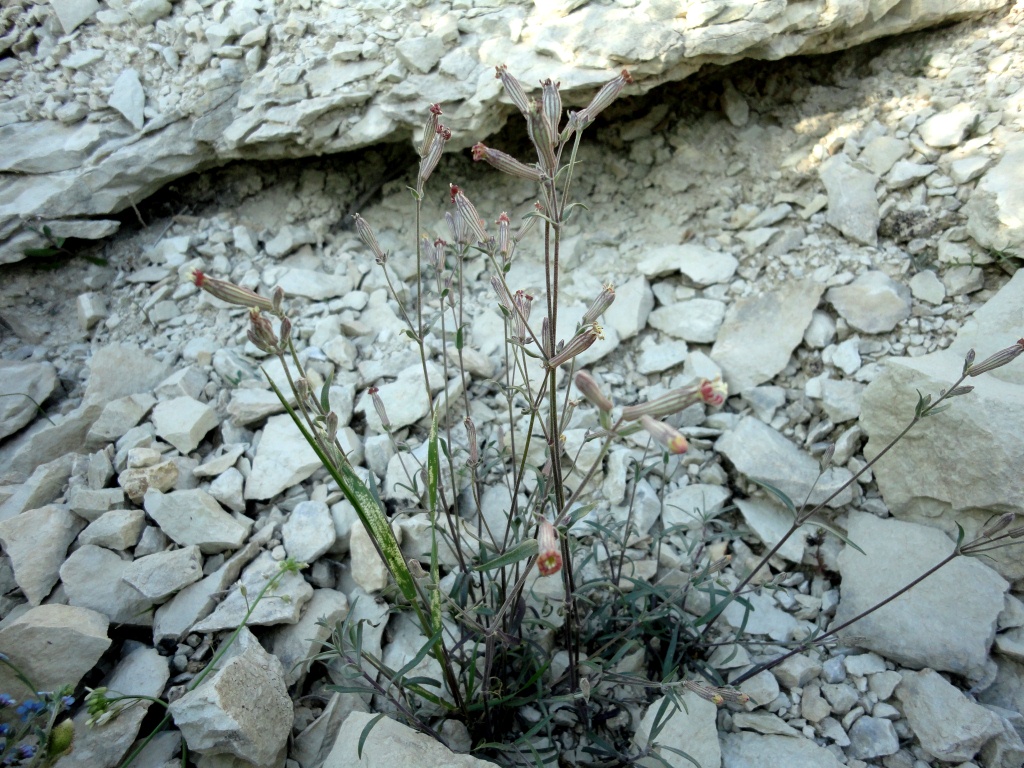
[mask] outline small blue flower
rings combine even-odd
[[[36,754],[37,746],[25,744],[20,746],[19,747],[17,753],[19,758],[23,760],[31,759]]]
[[[19,705],[16,710],[17,714],[21,717],[22,721],[26,721],[37,714],[46,710],[44,702],[33,700],[28,700]]]
[[[4,692],[3,694],[0,694],[0,707],[7,707],[12,706],[16,703],[14,698]]]
[[[61,701],[65,709],[70,709],[74,705],[75,701],[73,696],[68,695],[63,697],[62,697]]]
[[[5,724],[0,724],[0,737],[5,737],[9,736],[12,732],[12,728],[9,724],[3,723]]]

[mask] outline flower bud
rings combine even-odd
[[[996,353],[980,363],[969,365],[965,373],[969,376],[974,377],[1003,366],[1011,362],[1024,352],[1024,338],[1020,338],[1015,344]]]
[[[382,427],[386,432],[390,432],[391,428],[391,424],[386,412],[384,404],[377,387],[370,387],[368,391],[375,409],[381,422]]]
[[[469,244],[470,238],[470,233],[464,218],[459,211],[453,211],[445,212],[444,217],[453,241],[458,244],[463,245]]]
[[[613,403],[604,395],[596,381],[591,374],[585,371],[581,371],[576,374],[575,381],[577,388],[586,399],[604,412],[610,412],[613,407]]]
[[[539,104],[533,101],[530,111],[527,116],[527,128],[528,134],[537,152],[542,170],[549,176],[554,176],[557,166],[557,161],[554,148],[557,137],[552,132]]]
[[[717,398],[712,395],[722,396],[725,385],[717,380],[713,382],[702,380],[695,384],[673,390],[662,396],[647,402],[623,408],[622,417],[625,421],[635,421],[643,415],[647,415],[657,418],[679,412],[698,402],[704,402],[705,394],[710,398],[709,402],[713,404]]]
[[[457,185],[450,185],[451,191],[451,202],[455,205],[456,209],[462,216],[471,233],[475,236],[478,242],[486,242],[488,237],[483,226],[483,221],[473,205]]]
[[[540,518],[537,537],[538,549],[537,566],[541,576],[549,576],[558,572],[562,566],[562,558],[559,548],[557,531],[552,523],[546,518]]]
[[[508,314],[510,318],[515,317],[515,306],[503,280],[498,275],[492,275],[490,280],[493,288],[497,295],[500,304]]]
[[[507,71],[507,66],[503,64],[496,67],[496,78],[500,79],[505,90],[513,104],[521,111],[524,116],[528,115],[529,111],[529,101],[519,81]]]
[[[613,284],[607,283],[595,299],[582,318],[581,323],[585,325],[597,321],[612,304],[615,298],[615,290]]]
[[[282,345],[287,344],[290,339],[292,330],[292,324],[288,317],[282,317],[280,323],[280,329],[279,329]]]
[[[279,341],[273,330],[271,323],[257,308],[250,308],[249,315],[250,320],[247,337],[258,349],[269,354],[276,354],[279,349]]]
[[[503,152],[486,146],[480,141],[472,147],[474,161],[484,160],[498,170],[511,176],[539,183],[543,178],[540,169],[535,165],[528,165]]]
[[[595,343],[599,338],[603,339],[603,329],[598,324],[594,323],[580,330],[559,352],[548,359],[546,364],[548,368],[555,368],[579,355]]]
[[[997,518],[984,528],[979,535],[979,539],[989,538],[1007,528],[1015,519],[1016,515],[1012,512],[1007,512]]]
[[[274,313],[277,314],[281,314],[285,294],[283,289],[279,286],[276,286],[273,291],[271,299]]]
[[[513,300],[515,310],[513,318],[515,331],[514,334],[519,341],[525,343],[529,335],[527,325],[532,307],[533,296],[525,293],[522,289],[516,291]]]
[[[259,309],[270,312],[274,311],[273,301],[257,294],[253,291],[223,280],[210,277],[201,270],[196,268],[192,268],[188,271],[187,279],[202,290],[223,301],[235,305]]]
[[[506,212],[502,212],[496,222],[498,229],[497,244],[498,252],[506,263],[510,257],[512,249],[514,245],[510,238],[510,221]]]
[[[377,264],[385,264],[387,260],[387,255],[380,246],[370,225],[357,213],[353,215],[357,233],[366,246],[373,252]]]
[[[419,155],[421,159],[427,156],[434,140],[438,125],[438,118],[443,114],[439,104],[432,104],[428,109],[428,116],[424,128],[419,151]]]
[[[689,448],[685,437],[676,429],[647,415],[642,415],[639,420],[642,426],[657,443],[673,454],[682,454]]]
[[[468,463],[472,468],[480,464],[480,458],[477,431],[473,420],[468,416],[464,420],[464,424],[466,429],[469,452],[469,459]]]
[[[579,113],[580,122],[585,124],[593,121],[599,113],[609,106],[618,96],[626,85],[633,83],[633,79],[627,70],[623,69],[619,75],[607,83],[601,88],[587,107]]]
[[[427,154],[421,160],[419,169],[417,185],[417,192],[422,193],[423,187],[436,167],[444,150],[444,146],[451,137],[451,131],[442,125],[438,125],[434,136]]]
[[[559,126],[562,116],[562,102],[559,90],[560,83],[554,82],[549,78],[541,82],[542,90],[542,109],[543,115],[548,124],[548,130],[553,137],[558,136],[559,132]]]
[[[308,381],[305,377],[301,377],[294,380],[295,393],[299,402],[303,403],[307,402],[310,395],[311,389]]]
[[[325,426],[325,432],[329,442],[334,442],[336,438],[339,424],[339,418],[336,412],[332,410],[327,413],[324,420]]]

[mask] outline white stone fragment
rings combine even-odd
[[[133,69],[125,69],[118,77],[113,84],[108,104],[112,108],[116,110],[137,130],[141,130],[145,122],[144,111],[146,97],[137,71]]]

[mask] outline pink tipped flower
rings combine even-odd
[[[681,454],[686,452],[688,448],[688,443],[685,437],[677,430],[663,422],[657,421],[646,414],[640,417],[640,423],[656,442],[665,448],[671,454]]]
[[[542,576],[549,576],[558,572],[562,566],[562,558],[559,548],[557,531],[552,523],[546,518],[541,518],[539,523],[537,539],[538,547],[537,567]]]
[[[419,154],[421,158],[425,158],[428,154],[439,124],[438,118],[443,114],[439,104],[434,103],[428,109],[428,116],[424,128]]]
[[[370,387],[367,391],[370,396],[375,409],[381,422],[382,427],[386,432],[390,432],[391,424],[386,412],[384,404],[377,387]]]
[[[496,275],[492,275],[491,279],[491,283],[498,297],[499,302],[508,314],[509,318],[515,316],[515,306],[506,286],[500,277]]]
[[[723,404],[728,393],[728,386],[722,381],[721,377],[717,377],[713,380],[702,379],[699,385],[699,391],[701,400],[706,404],[710,406],[717,407]]]
[[[438,125],[433,136],[429,149],[421,161],[418,176],[417,191],[421,193],[424,185],[436,167],[443,152],[445,144],[451,137],[451,131],[443,125]]]
[[[472,147],[474,161],[485,161],[498,170],[515,177],[539,183],[543,177],[539,168],[535,165],[531,166],[521,162],[506,153],[486,146],[481,141]]]
[[[626,421],[634,421],[645,415],[657,418],[679,412],[699,401],[712,405],[720,405],[727,393],[727,386],[718,379],[711,381],[703,379],[695,384],[673,390],[653,400],[624,408],[621,417]]]
[[[198,268],[193,268],[188,271],[187,279],[205,292],[225,302],[235,305],[258,309],[273,313],[275,309],[273,301],[257,294],[251,290],[226,281],[210,277]]]
[[[501,80],[507,94],[514,105],[526,116],[529,111],[529,101],[522,86],[518,80],[508,72],[506,65],[503,64],[496,67],[496,78]]]

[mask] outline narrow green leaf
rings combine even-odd
[[[464,331],[465,325],[458,327],[456,334],[456,349],[461,351],[464,347]]]
[[[778,499],[795,517],[796,515],[796,508],[794,502],[783,491],[764,480],[756,478],[748,478],[754,483],[762,487]]]
[[[328,374],[320,394],[320,402],[323,413],[327,414],[330,410],[330,406],[329,391],[333,381],[334,372],[333,367]]]
[[[821,528],[831,533],[861,554],[867,555],[865,551],[844,533],[840,530],[825,522],[817,520],[812,520],[805,524],[809,525],[813,525]]]
[[[357,748],[357,758],[361,760],[362,758],[362,752],[365,741],[373,728],[385,715],[382,713],[377,715],[369,721],[363,729],[359,738]]]
[[[538,550],[538,545],[536,539],[529,538],[525,540],[515,547],[498,556],[491,560],[476,566],[475,570],[482,571],[488,571],[507,566],[529,558],[537,554]]]

